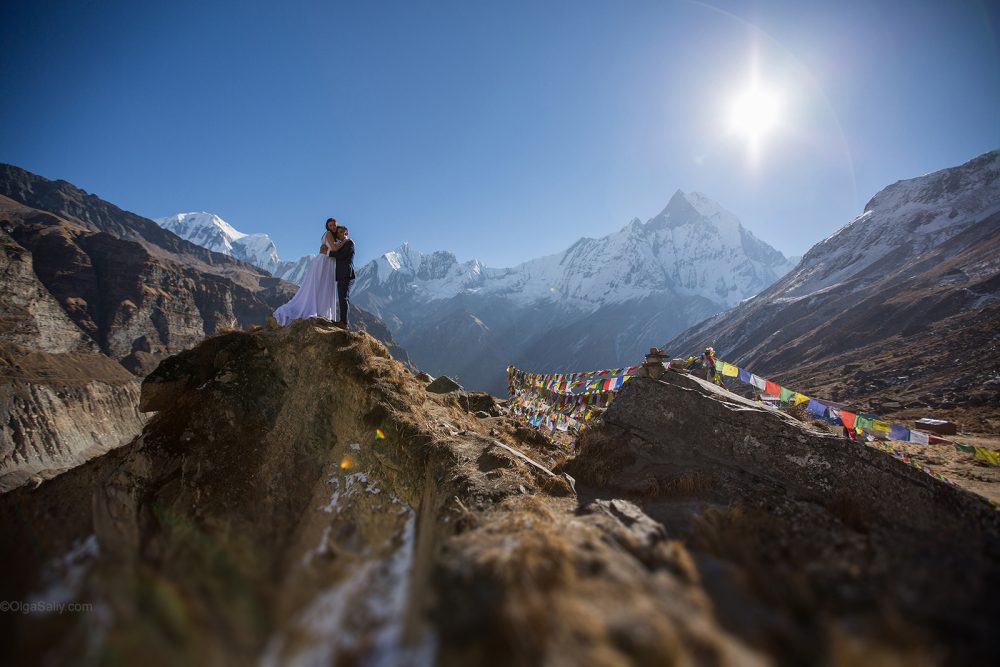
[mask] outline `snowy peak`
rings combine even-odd
[[[677,190],[665,208],[647,224],[650,229],[669,229],[674,230],[686,227],[701,227],[717,236],[719,241],[728,246],[733,247],[740,245],[745,230],[736,216],[705,195],[697,192],[686,193],[681,190]]]
[[[984,193],[995,195],[1000,189],[1000,150],[994,150],[975,158],[960,166],[944,169],[914,178],[895,182],[877,193],[865,206],[864,212],[884,212],[902,205],[917,206],[938,206],[944,203],[957,204],[962,208],[975,207],[980,204]]]
[[[380,289],[392,291],[407,290],[431,299],[447,297],[468,289],[475,289],[482,281],[482,265],[477,260],[461,263],[453,253],[445,251],[422,253],[411,246],[407,241],[398,247],[383,254],[363,267],[358,278],[358,289]]]
[[[235,229],[219,216],[206,212],[189,212],[153,219],[162,227],[189,241],[213,251],[232,256],[274,273],[279,263],[279,259],[275,245],[267,234],[245,234]]]
[[[1000,151],[994,150],[961,165],[895,183],[883,189],[868,202],[863,213],[807,252],[794,272],[788,276],[784,286],[789,296],[801,296],[819,291],[855,278],[877,268],[886,260],[897,266],[953,238],[973,224],[1000,211]]]

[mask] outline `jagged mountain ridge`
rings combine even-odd
[[[361,267],[355,289],[356,302],[383,318],[419,366],[433,372],[457,375],[469,386],[503,392],[503,369],[508,362],[543,371],[571,370],[626,365],[635,362],[648,347],[704,317],[736,303],[765,288],[791,267],[786,258],[744,228],[736,217],[702,194],[677,191],[661,213],[644,223],[636,219],[617,232],[599,239],[583,238],[560,253],[501,269],[487,267],[477,260],[461,262],[450,252],[421,253],[406,243]]]
[[[982,383],[1000,372],[1000,351],[993,333],[1000,328],[1000,173],[1000,151],[991,151],[962,165],[894,183],[874,196],[859,216],[808,251],[795,269],[757,296],[731,310],[708,318],[669,341],[665,347],[675,354],[694,352],[711,343],[722,357],[763,374],[778,375],[793,387],[835,399],[892,400],[914,409],[932,407],[949,410],[973,400],[988,407],[1000,397]]]
[[[731,306],[769,285],[790,268],[787,258],[745,229],[734,215],[701,194],[677,191],[662,212],[645,223],[635,219],[618,232],[599,239],[582,238],[561,253],[528,261],[511,268],[488,268],[477,260],[460,263],[452,253],[440,251],[423,255],[407,243],[369,263],[358,273],[357,293],[376,291],[387,294],[407,289],[426,300],[446,299],[466,291],[510,298],[519,306],[546,301],[594,311],[602,305],[640,299],[658,291],[671,291],[680,296],[700,297]]]

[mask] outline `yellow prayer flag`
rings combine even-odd
[[[985,449],[980,447],[976,447],[976,458],[994,466],[1000,466],[1000,453],[990,450]]]
[[[810,398],[800,393],[796,392],[794,396],[794,404],[797,405],[808,402]]]
[[[722,370],[722,375],[729,377],[738,377],[738,367],[728,363],[724,363]]]
[[[888,434],[890,430],[890,424],[887,422],[879,420],[873,420],[872,423],[871,430],[883,433]]]

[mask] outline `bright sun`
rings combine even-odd
[[[732,99],[729,111],[728,123],[730,132],[746,137],[751,153],[756,154],[764,137],[778,127],[781,122],[781,100],[776,93],[757,85],[752,86]]]

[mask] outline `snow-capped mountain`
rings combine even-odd
[[[421,253],[405,243],[361,268],[355,288],[355,302],[382,317],[418,364],[432,373],[457,374],[468,386],[500,391],[503,369],[508,361],[537,370],[581,370],[634,363],[651,346],[706,316],[733,305],[767,287],[792,266],[783,255],[744,229],[736,217],[702,194],[677,192],[660,214],[644,223],[636,219],[614,234],[599,239],[583,238],[562,252],[507,268],[488,268],[476,260],[461,262],[450,252]]]
[[[280,263],[275,245],[267,234],[246,234],[238,231],[217,215],[205,212],[189,212],[153,219],[162,227],[189,241],[213,251],[228,255],[247,262],[274,274]]]
[[[464,292],[503,297],[522,307],[546,301],[590,311],[605,305],[637,300],[665,290],[681,296],[703,298],[724,307],[733,305],[763,289],[792,267],[783,255],[744,229],[736,217],[701,194],[677,192],[660,214],[645,223],[635,219],[619,231],[601,239],[582,238],[563,252],[503,269],[487,268],[477,260],[460,263],[451,252],[420,253],[405,243],[361,268],[355,290],[389,296],[409,292],[411,297],[429,301],[451,298]]]
[[[811,366],[836,380],[848,362],[866,365],[890,341],[891,354],[881,358],[879,366],[888,368],[889,356],[902,359],[913,368],[919,365],[927,349],[943,348],[938,368],[952,368],[967,357],[984,377],[988,376],[981,363],[996,342],[994,335],[1000,320],[983,329],[985,338],[979,338],[969,320],[1000,316],[1000,151],[991,151],[964,164],[889,185],[872,198],[858,217],[810,249],[790,273],[750,300],[695,325],[666,344],[675,353],[693,352],[711,343],[723,358],[761,373],[782,373],[792,381]],[[897,373],[912,382],[913,372]]]

